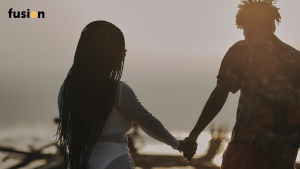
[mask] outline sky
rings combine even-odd
[[[77,0],[21,0],[0,0],[0,118],[0,130],[5,130],[16,127],[39,125],[48,126],[54,128],[53,118],[58,116],[57,99],[58,91],[71,66],[81,31],[89,23],[95,20],[105,20],[111,22],[121,29],[124,34],[127,52],[122,80],[132,87],[142,104],[171,131],[181,131],[190,132],[194,126],[203,108],[206,101],[216,84],[216,79],[221,61],[228,49],[236,42],[244,39],[242,31],[237,29],[235,25],[235,17],[240,0],[154,0],[150,1],[142,0],[91,0],[87,1]],[[299,50],[300,46],[300,21],[299,0],[279,0],[276,6],[280,8],[282,20],[275,33],[281,40]],[[226,126],[230,132],[235,122],[236,110],[239,94],[230,94],[222,110],[212,123],[215,127]],[[46,18],[9,18],[8,12],[11,7],[13,11],[44,11]],[[210,129],[209,125],[206,130]]]

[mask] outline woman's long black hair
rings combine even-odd
[[[61,100],[59,104],[60,116],[60,122],[57,131],[57,137],[56,141],[60,146],[60,152],[64,155],[66,167],[73,169],[85,169],[89,168],[88,161],[91,151],[97,139],[100,135],[107,119],[111,112],[117,87],[122,74],[125,54],[125,42],[124,37],[120,29],[108,22],[104,21],[94,21],[86,26],[82,31],[75,55],[73,64],[60,90],[60,96]]]

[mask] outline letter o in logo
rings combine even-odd
[[[36,18],[37,16],[37,12],[33,11],[30,13],[31,18]]]

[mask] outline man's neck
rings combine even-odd
[[[245,38],[246,40],[251,39],[263,38],[267,38],[271,36],[272,35],[274,35],[274,33],[268,32],[263,32],[259,33],[248,33],[244,34],[245,36]]]

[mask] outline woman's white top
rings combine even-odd
[[[164,127],[161,122],[157,119],[144,108],[139,101],[136,96],[132,89],[125,83],[120,81],[115,95],[115,101],[113,106],[112,111],[107,120],[101,133],[100,138],[109,135],[116,134],[120,133],[120,134],[124,133],[125,138],[127,132],[132,128],[132,122],[136,123],[142,130],[150,136],[170,146],[174,149],[178,148],[179,144],[178,140],[171,135]],[[129,150],[126,142],[122,143],[108,141],[106,142],[96,142],[91,153],[89,160],[89,164],[91,169],[103,169],[107,166],[117,158],[124,155],[128,155],[130,158]]]
[[[120,81],[118,88],[116,92],[115,102],[111,113],[106,122],[102,132],[101,136],[118,133],[125,133],[129,131],[132,126],[132,122],[136,123],[142,130],[150,136],[156,139],[173,147],[173,149],[177,149],[179,145],[178,140],[171,135],[164,127],[161,122],[157,119],[144,108],[139,101],[136,96],[132,89],[125,83]]]

